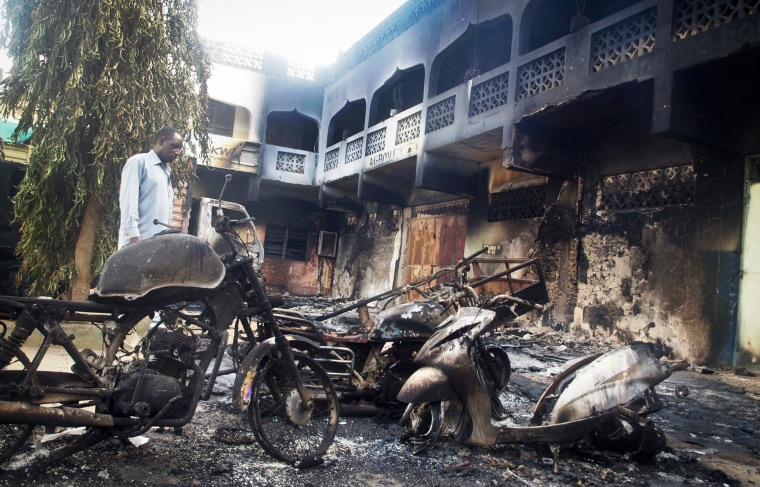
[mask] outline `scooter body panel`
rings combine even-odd
[[[561,393],[549,417],[549,424],[557,424],[595,415],[616,406],[625,404],[671,375],[671,368],[655,358],[649,346],[641,344],[623,347],[607,353],[577,371],[575,378]]]
[[[414,372],[405,383],[397,395],[398,400],[407,403],[411,403],[420,404],[426,402],[432,402],[448,400],[456,400],[458,397],[445,373],[436,367],[422,367]]]
[[[463,307],[458,312],[439,324],[432,336],[421,346],[415,361],[421,363],[440,362],[440,358],[436,359],[432,357],[441,356],[441,350],[458,350],[457,342],[461,342],[466,351],[468,344],[477,333],[476,328],[485,328],[492,322],[496,315],[493,311],[472,307]],[[467,353],[462,356],[467,359],[465,363],[470,363]]]

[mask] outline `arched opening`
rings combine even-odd
[[[640,2],[642,0],[532,0],[525,9],[521,25],[520,40],[520,55],[525,54],[563,37],[591,23],[595,22]]]
[[[313,120],[295,110],[288,112],[279,111],[270,113],[267,118],[267,122],[265,140],[267,144],[273,145],[311,152],[317,152],[317,146],[319,131],[317,123]]]
[[[511,18],[507,15],[482,24],[470,25],[463,35],[438,55],[433,64],[432,72],[434,76],[431,80],[431,96],[435,96],[463,83],[481,74],[492,70],[509,62],[511,53],[513,27]]]
[[[362,99],[351,102],[347,102],[343,108],[333,116],[329,124],[327,146],[331,146],[364,130],[364,125],[366,110],[366,101]]]
[[[370,126],[379,123],[400,112],[422,103],[423,99],[425,71],[422,64],[402,71],[398,70],[374,93],[371,103],[369,122]]]

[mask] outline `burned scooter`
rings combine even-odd
[[[507,443],[543,443],[551,446],[555,456],[555,470],[560,445],[572,445],[583,438],[589,438],[597,447],[627,451],[639,455],[652,455],[662,450],[666,444],[663,432],[652,425],[645,416],[663,407],[653,387],[670,376],[670,368],[656,359],[646,344],[627,346],[604,354],[584,357],[569,364],[566,368],[544,392],[536,405],[530,423],[525,426],[499,426],[494,423],[507,418],[498,395],[508,381],[502,370],[494,370],[486,359],[495,349],[484,344],[483,335],[499,322],[505,309],[489,310],[476,307],[464,307],[441,324],[416,355],[415,362],[420,368],[408,379],[397,398],[409,404],[400,422],[410,426],[409,439],[414,453],[419,453],[435,444],[444,433],[451,431],[459,442],[475,446],[488,446]]]

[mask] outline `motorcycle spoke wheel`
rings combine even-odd
[[[444,417],[444,407],[443,402],[437,401],[436,402],[424,403],[414,406],[410,416],[411,426],[411,433],[409,440],[412,446],[412,453],[416,455],[429,448],[434,445],[441,436],[445,428]]]
[[[255,436],[261,446],[273,457],[299,467],[311,466],[321,463],[321,459],[333,442],[338,424],[338,401],[333,385],[324,369],[315,360],[298,353],[293,353],[300,376],[314,404],[312,409],[305,408],[295,387],[295,382],[288,372],[284,362],[280,359],[271,358],[261,365],[256,372],[252,386],[251,402],[248,409],[249,418]]]
[[[0,424],[0,466],[14,455],[26,442],[34,429],[34,425],[12,424]],[[26,374],[30,363],[25,354],[20,351],[16,351],[15,358],[7,367],[3,369],[4,382],[11,383],[19,383]],[[33,376],[32,383],[37,384],[36,377]]]

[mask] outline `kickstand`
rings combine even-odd
[[[38,472],[47,468],[53,464],[69,456],[84,450],[102,441],[110,436],[104,428],[89,428],[84,434],[67,445],[57,448],[33,464],[32,469]]]
[[[550,443],[550,450],[552,451],[553,455],[553,473],[558,475],[559,471],[559,463],[560,445],[556,443],[552,443],[551,445]]]

